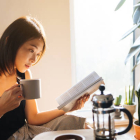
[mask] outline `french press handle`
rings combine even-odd
[[[121,135],[127,133],[131,128],[133,124],[133,119],[131,113],[126,109],[122,107],[118,107],[120,108],[115,108],[115,110],[118,109],[122,112],[123,112],[128,116],[129,122],[129,123],[126,129],[122,131],[114,133],[116,134],[114,135]]]

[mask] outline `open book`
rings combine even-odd
[[[97,90],[98,90],[100,85],[103,84],[104,84],[104,82],[102,78],[103,77],[100,77],[97,73],[93,71],[93,72],[86,77],[75,85],[68,90],[64,93],[60,95],[60,96],[56,98],[56,100],[59,105],[57,108],[65,111],[66,112],[70,111],[73,107],[74,106],[77,99],[78,99],[85,94],[91,94]]]

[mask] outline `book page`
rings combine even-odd
[[[91,74],[86,77],[82,80],[67,91],[59,96],[60,97],[56,98],[56,102],[57,101],[59,105],[63,104],[63,103],[68,101],[69,100],[82,92],[86,89],[91,86],[97,82],[101,79],[103,78],[99,77],[97,73],[96,72],[92,72]]]
[[[66,112],[70,111],[73,107],[75,103],[80,97],[85,95],[86,94],[91,94],[98,90],[100,85],[105,83],[103,82],[105,81],[101,80],[100,81],[90,87],[84,91],[80,94],[75,97],[76,98],[71,98],[69,101],[65,102],[57,107],[59,108],[57,109],[61,109],[65,111]]]
[[[71,101],[75,99],[75,100],[79,98],[84,94],[85,94],[86,89],[89,94],[90,94],[96,91],[99,87],[99,85],[104,83],[101,77],[99,77],[99,76],[96,72],[92,72],[91,74],[86,77],[82,80],[67,91],[66,92],[62,94],[56,99],[59,105],[58,109],[60,109],[67,105],[69,102],[69,105]],[[91,93],[91,89],[92,87],[92,91]],[[94,88],[93,86],[94,84]]]

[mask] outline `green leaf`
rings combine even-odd
[[[119,95],[119,99],[118,104],[120,105],[122,97],[122,95]]]
[[[136,24],[140,22],[140,7],[137,7],[134,12],[133,15],[133,23]]]
[[[123,5],[126,0],[121,0],[118,4],[116,8],[115,7],[115,11],[116,11]]]
[[[133,45],[130,49],[130,50],[125,60],[125,66],[129,59],[130,59],[140,50],[140,46],[134,46],[133,48]]]
[[[136,58],[136,64],[138,65],[140,62],[140,52],[139,52]]]
[[[131,105],[130,93],[130,84],[129,86],[129,103],[128,101],[129,105]]]
[[[138,93],[138,97],[140,97],[140,90]]]
[[[140,46],[140,35],[135,41],[132,46],[134,47],[139,46]]]
[[[136,24],[129,30],[122,36],[120,40],[124,39],[125,38],[139,27],[137,26],[140,26],[140,23]]]
[[[115,100],[115,105],[118,106],[119,104],[118,103],[119,97],[116,97]]]
[[[132,7],[139,7],[140,5],[140,3],[137,4]]]
[[[134,70],[137,66],[137,65],[136,63],[131,71],[132,73]]]
[[[134,43],[132,47],[131,47],[129,52],[126,58],[125,63],[126,64],[128,60],[136,54],[140,49],[140,36],[139,36]]]
[[[136,91],[134,91],[135,94],[138,98],[138,92]]]
[[[140,63],[140,52],[139,52],[136,58],[136,63],[132,70],[133,71]]]
[[[137,87],[137,92],[139,92],[140,90],[140,82]]]
[[[132,88],[131,99],[130,98],[131,105],[133,105],[132,101],[133,99],[134,89],[134,85]]]
[[[124,104],[128,105],[126,104],[128,104],[127,101],[127,94],[126,85],[125,88],[125,99]]]

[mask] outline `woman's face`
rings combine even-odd
[[[16,58],[15,61],[15,68],[22,73],[23,73],[33,65],[38,59],[38,58],[41,54],[43,49],[44,43],[42,39],[43,38],[36,38],[38,39],[33,39],[26,42],[21,46],[17,52]]]

